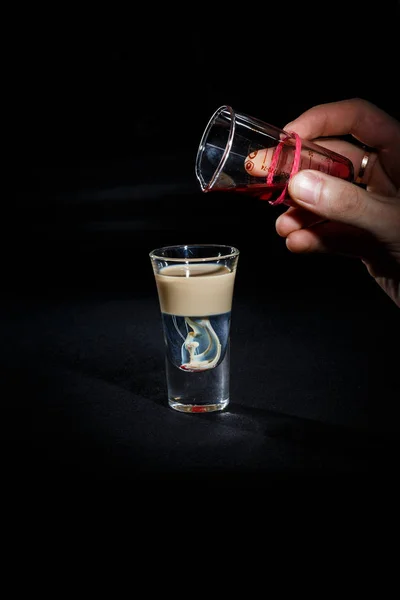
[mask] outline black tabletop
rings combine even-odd
[[[291,255],[273,230],[277,213],[268,205],[250,199],[245,211],[237,199],[207,195],[214,212],[214,224],[204,231],[202,219],[185,229],[184,206],[200,198],[200,192],[184,190],[175,200],[175,230],[134,223],[125,220],[125,229],[108,231],[106,223],[92,230],[86,225],[75,227],[73,236],[67,219],[62,226],[72,239],[68,242],[54,226],[22,255],[3,295],[2,328],[2,394],[16,418],[5,426],[9,452],[30,461],[35,480],[69,486],[103,482],[125,485],[205,485],[241,488],[277,486],[350,485],[376,477],[391,478],[399,426],[395,415],[399,398],[398,365],[399,313],[395,306],[370,277],[361,262],[342,257]],[[216,414],[181,414],[167,406],[163,341],[158,300],[148,252],[161,243],[214,242],[236,245],[240,251],[232,314],[231,345],[231,401],[226,411]],[[28,435],[21,426],[21,412],[31,415],[32,424]],[[166,203],[165,196],[151,201],[156,215]],[[223,226],[229,207],[234,217]],[[26,441],[31,449],[26,456]]]

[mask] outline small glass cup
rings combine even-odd
[[[156,283],[162,319],[165,347],[166,380],[169,406],[178,411],[192,413],[203,413],[223,410],[229,404],[230,360],[230,335],[231,313],[234,287],[239,251],[232,246],[203,244],[196,245],[179,245],[159,248],[149,252]]]
[[[221,191],[244,193],[267,201],[271,204],[290,204],[290,198],[287,193],[287,187],[290,177],[302,169],[314,169],[350,181],[354,180],[354,170],[352,162],[346,157],[307,140],[301,139],[297,134],[285,131],[253,117],[235,112],[232,107],[224,105],[215,112],[208,123],[200,142],[197,153],[195,167],[196,175],[204,192]]]

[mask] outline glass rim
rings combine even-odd
[[[222,171],[232,146],[234,135],[236,122],[235,117],[235,112],[231,106],[227,105],[222,105],[215,111],[209,120],[204,131],[199,144],[196,157],[195,170],[196,176],[200,183],[203,192],[207,192],[210,191]],[[205,147],[205,143],[210,131],[219,115],[224,111],[229,113],[231,118],[231,124],[227,142],[224,149],[223,155],[220,161],[208,183],[206,183],[201,175],[200,162]]]
[[[220,260],[238,257],[240,252],[236,247],[228,245],[218,244],[179,244],[177,245],[172,245],[160,247],[153,250],[149,253],[150,258],[152,259],[164,260],[170,262],[183,263],[193,263],[204,262],[212,260]],[[210,256],[189,258],[185,257],[171,257],[163,256],[161,252],[168,250],[174,250],[179,249],[198,248],[219,248],[230,249],[230,251],[220,255],[214,255],[210,254]]]

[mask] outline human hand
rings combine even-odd
[[[350,158],[358,174],[365,153],[364,149],[339,139],[331,139],[331,136],[341,136],[350,134],[360,142],[374,149],[370,154],[361,183],[366,184],[366,190],[352,183],[317,171],[303,170],[291,178],[288,189],[293,205],[276,220],[276,228],[279,235],[286,238],[286,244],[289,250],[296,253],[323,252],[359,257],[365,264],[369,272],[400,308],[400,123],[373,104],[361,99],[352,99],[315,106],[308,110],[284,128]]]

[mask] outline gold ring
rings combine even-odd
[[[363,157],[357,177],[355,181],[355,183],[362,183],[362,180],[365,173],[366,168],[369,161],[370,156],[370,152],[366,152]]]

